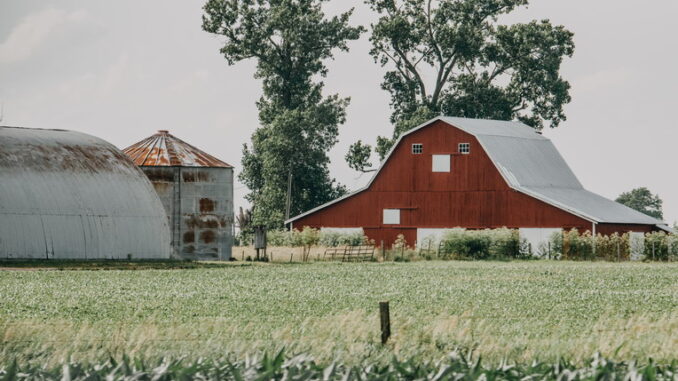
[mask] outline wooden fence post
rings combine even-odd
[[[653,239],[652,246],[652,260],[655,261],[655,243]]]
[[[386,261],[385,253],[385,249],[384,242],[385,241],[381,240],[381,246],[382,256],[382,260]]]
[[[389,302],[388,301],[384,302],[380,302],[379,305],[380,312],[381,334],[381,338],[382,346],[386,344],[391,334],[390,323],[390,319]]]

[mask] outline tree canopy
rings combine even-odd
[[[618,202],[647,215],[659,219],[663,219],[663,213],[662,208],[663,202],[659,196],[660,195],[653,195],[649,189],[645,187],[640,187],[627,192],[622,193],[616,200]]]
[[[528,0],[365,0],[370,7],[379,14],[379,19],[372,27],[371,41],[372,45],[371,54],[375,61],[387,69],[381,87],[390,93],[394,131],[391,137],[377,137],[376,151],[382,159],[395,141],[402,133],[438,115],[505,120],[519,120],[537,129],[542,129],[545,125],[556,127],[567,118],[562,107],[570,101],[569,83],[560,76],[561,62],[574,53],[573,34],[561,26],[554,26],[547,20],[505,25],[498,24],[498,17],[528,4]],[[364,159],[365,145],[356,143],[356,148],[352,148],[346,158],[351,168],[361,171],[369,170],[369,163]]]
[[[320,6],[328,0],[208,0],[204,7],[203,30],[225,37],[221,52],[231,66],[242,60],[253,59],[258,63],[255,78],[262,80],[263,95],[257,103],[260,127],[253,133],[251,145],[243,147],[242,170],[238,178],[251,190],[246,197],[253,205],[253,224],[267,226],[271,228],[280,227],[288,214],[297,214],[340,196],[346,191],[329,175],[327,153],[337,142],[338,126],[345,122],[345,110],[350,100],[336,95],[322,96],[323,83],[319,78],[325,77],[328,70],[323,61],[332,58],[336,51],[348,51],[347,41],[358,39],[364,28],[349,26],[352,9],[335,17],[326,17]],[[289,190],[292,198],[287,199]]]

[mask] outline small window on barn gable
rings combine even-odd
[[[459,153],[464,154],[469,154],[470,152],[470,143],[459,143],[458,148]]]
[[[432,155],[432,172],[451,172],[451,155],[448,154],[444,155]]]
[[[419,143],[414,143],[416,144],[412,144],[412,154],[422,154],[423,152],[423,144]]]
[[[383,212],[383,224],[396,225],[400,224],[400,209],[384,209]]]

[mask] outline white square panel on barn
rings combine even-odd
[[[383,224],[387,224],[396,225],[400,224],[400,209],[384,209],[383,212]]]
[[[451,166],[451,155],[432,155],[432,172],[450,172]]]

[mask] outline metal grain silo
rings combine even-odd
[[[33,129],[0,126],[0,259],[22,258],[33,259],[122,259],[133,258],[166,259],[170,257],[170,233],[162,205],[146,176],[116,147],[96,137],[72,131]]]
[[[177,256],[187,259],[216,260],[230,260],[233,240],[233,167],[170,134],[164,130],[123,150],[146,174],[153,184],[166,210],[170,223],[173,249]]]

